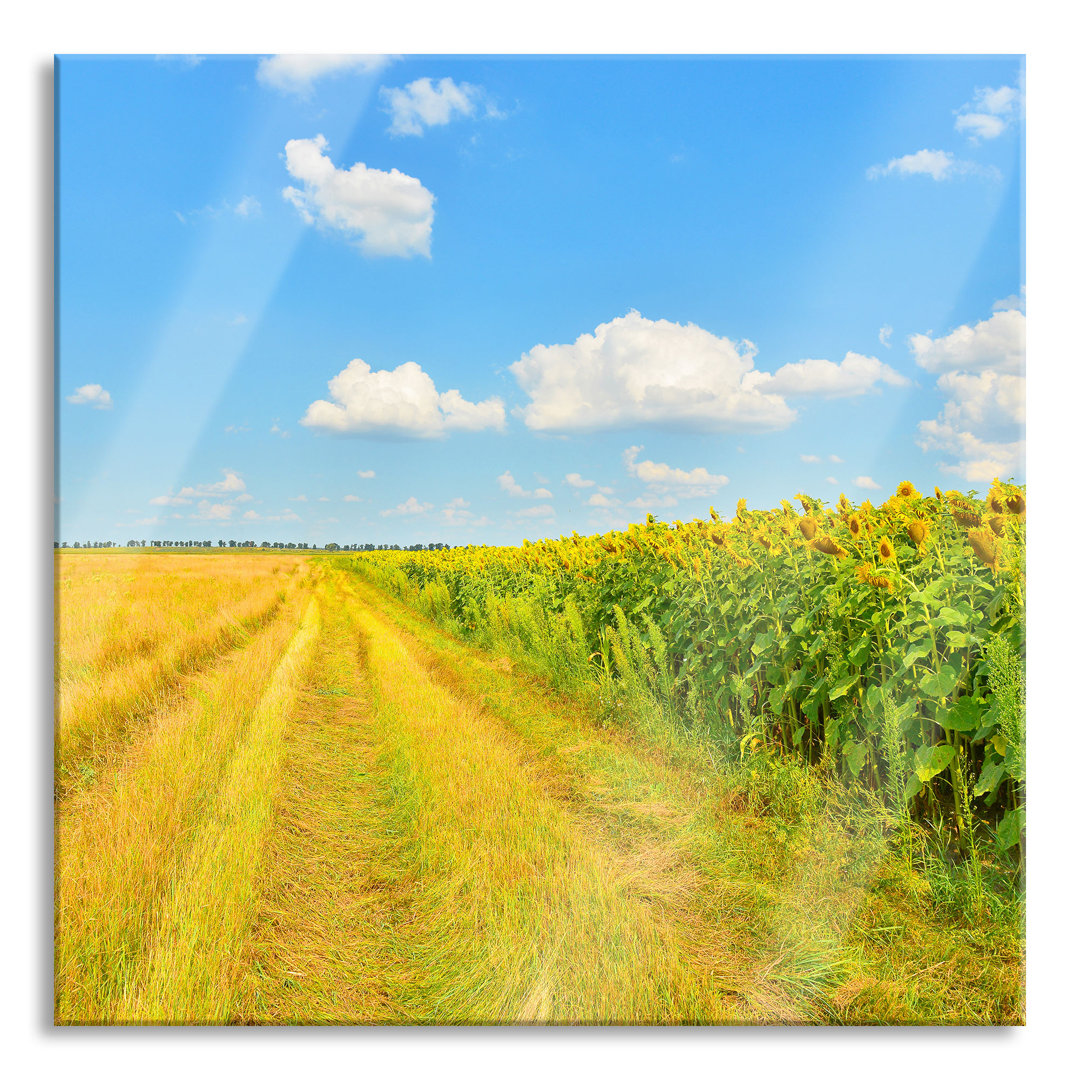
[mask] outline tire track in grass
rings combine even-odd
[[[313,678],[301,694],[286,736],[282,781],[265,859],[268,875],[253,929],[242,951],[243,984],[236,1022],[247,1024],[384,1024],[399,1019],[388,992],[386,939],[404,906],[389,885],[392,875],[382,863],[387,853],[382,813],[373,793],[377,738],[366,677],[361,665],[359,632],[339,580],[330,582],[324,632],[316,653]]]
[[[259,631],[246,646],[225,657],[214,668],[189,679],[182,699],[152,714],[122,759],[91,788],[74,794],[58,808],[56,823],[55,966],[56,1022],[63,1024],[134,1023],[134,999],[146,973],[148,948],[164,910],[171,884],[200,834],[200,821],[213,804],[263,699],[268,675],[277,669],[300,624],[300,597],[294,597],[273,622]]]
[[[415,645],[372,606],[372,592],[365,590],[357,619],[366,639],[378,721],[384,739],[378,762],[384,775],[386,824],[397,850],[401,886],[412,885],[414,897],[407,916],[386,946],[394,958],[385,968],[398,977],[388,990],[403,1018],[412,1023],[720,1023],[752,1020],[733,988],[705,971],[653,894],[641,888],[641,874],[574,819],[564,800],[549,793],[543,766],[524,755],[520,740],[483,710],[438,683],[415,654]],[[667,889],[669,899],[686,886],[684,882]]]
[[[282,760],[283,736],[296,695],[307,675],[320,629],[320,603],[314,596],[308,601],[300,626],[268,681],[240,744],[233,755],[216,799],[203,816],[179,872],[170,880],[146,954],[146,963],[130,999],[132,1022],[154,1024],[223,1024],[235,1016],[239,976],[238,954],[255,914],[265,865],[265,847]]]
[[[59,802],[89,782],[125,751],[133,730],[154,711],[174,703],[178,694],[182,694],[186,678],[218,663],[223,653],[246,647],[254,634],[277,618],[294,583],[273,587],[269,597],[264,589],[229,609],[210,625],[171,640],[149,656],[138,657],[129,664],[101,671],[95,677],[59,686],[57,696],[55,767],[55,795]]]

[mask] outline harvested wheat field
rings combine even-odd
[[[706,733],[668,729],[592,660],[597,679],[559,688],[525,653],[478,646],[382,588],[355,557],[251,551],[240,554],[64,553],[57,555],[55,1021],[62,1025],[725,1024],[1014,1024],[1024,1022],[1022,916],[981,917],[934,871],[911,836],[899,843],[877,803],[803,765],[759,754],[726,759]]]

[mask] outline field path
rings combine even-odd
[[[703,1023],[789,1021],[805,1017],[758,977],[727,926],[680,830],[691,811],[683,792],[674,806],[656,795],[664,785],[653,761],[629,760],[627,748],[578,729],[557,755],[543,741],[565,737],[569,725],[547,701],[494,665],[518,717],[546,720],[548,730],[530,742],[486,705],[468,672],[387,616],[385,596],[340,577],[334,581],[313,683],[302,696],[286,744],[285,779],[265,863],[272,874],[243,965],[248,973],[241,1022],[568,1023]],[[598,813],[599,789],[583,797],[588,784],[607,790],[615,772],[623,789]],[[603,766],[581,772],[586,758]]]

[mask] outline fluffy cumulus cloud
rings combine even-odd
[[[219,502],[212,502],[203,499],[198,505],[196,511],[189,516],[197,520],[210,521],[224,521],[230,519],[235,508],[231,503]]]
[[[821,459],[818,455],[808,454],[801,454],[800,459],[803,463],[810,464],[816,464],[820,463]]]
[[[942,470],[960,477],[972,483],[988,483],[998,476],[1003,478],[1016,476],[1024,469],[1026,445],[1023,439],[1006,442],[997,442],[981,438],[973,432],[957,429],[939,419],[920,422],[920,436],[918,443],[924,451],[941,451],[959,460],[941,464]]]
[[[881,485],[877,483],[869,476],[862,475],[855,478],[854,483],[856,487],[866,490],[880,490]]]
[[[642,424],[683,425],[709,430],[776,430],[790,425],[796,414],[779,395],[757,388],[753,344],[716,336],[695,325],[648,319],[634,310],[579,337],[573,344],[537,345],[509,368],[531,401],[520,413],[529,428],[539,431],[577,431]]]
[[[570,473],[565,475],[565,482],[572,487],[579,489],[585,489],[595,486],[595,481],[583,478],[580,473]]]
[[[461,526],[478,527],[491,525],[492,521],[486,516],[477,516],[473,511],[469,510],[470,503],[462,497],[455,497],[442,507],[440,514],[445,525],[454,527]]]
[[[300,421],[304,426],[342,434],[412,438],[439,438],[453,431],[503,430],[505,424],[505,408],[497,396],[478,403],[468,402],[456,388],[440,393],[431,378],[417,363],[409,361],[392,370],[375,371],[361,359],[353,359],[346,368],[328,382],[331,401],[319,400],[312,403]]]
[[[376,475],[374,470],[357,470],[357,476],[362,479],[373,479]]]
[[[825,359],[806,359],[784,365],[773,374],[761,372],[753,374],[754,384],[765,391],[785,396],[817,396],[832,398],[859,396],[875,388],[878,383],[899,387],[908,385],[908,379],[875,357],[848,352],[839,364]]]
[[[223,479],[212,483],[193,486],[184,486],[175,494],[156,496],[149,500],[151,505],[182,505],[191,503],[195,498],[208,499],[213,498],[217,499],[235,496],[234,501],[241,501],[240,493],[246,492],[245,481],[232,469],[222,469]]]
[[[111,409],[112,401],[110,393],[99,384],[87,384],[76,389],[72,394],[67,397],[68,402],[77,405],[88,405],[95,409],[104,410]]]
[[[483,88],[467,83],[456,84],[449,76],[433,83],[431,77],[422,77],[401,88],[381,87],[379,96],[391,118],[389,132],[396,135],[422,135],[425,127],[447,125],[455,116],[472,117],[484,96]]]
[[[256,79],[263,85],[281,91],[305,97],[310,94],[316,81],[331,76],[349,73],[374,74],[381,70],[389,61],[388,56],[371,54],[280,54],[261,59],[256,69]]]
[[[926,452],[942,452],[950,459],[939,462],[943,472],[955,474],[972,483],[984,483],[999,477],[1018,476],[1023,470],[1026,449],[1024,435],[1026,400],[1026,317],[1022,310],[1010,305],[996,310],[989,318],[972,326],[963,325],[937,340],[928,335],[912,335],[908,344],[918,365],[939,375],[936,386],[946,399],[937,418],[920,422],[917,443]]]
[[[987,319],[972,326],[962,325],[943,337],[935,340],[928,334],[914,334],[909,339],[909,346],[918,366],[931,372],[992,370],[1017,374],[1023,372],[1026,353],[1026,316],[1016,308],[996,312]]]
[[[395,169],[386,172],[358,162],[348,169],[336,167],[327,153],[327,141],[321,134],[312,139],[295,139],[287,141],[285,154],[287,171],[302,187],[287,186],[282,195],[296,207],[305,222],[340,231],[351,238],[365,255],[410,257],[416,255],[430,257],[431,234],[434,217],[434,195],[417,179]]]
[[[968,136],[972,143],[999,137],[1022,111],[1022,94],[1018,87],[1003,86],[998,88],[985,87],[976,89],[973,101],[965,104],[957,113],[955,127],[957,131]]]
[[[950,151],[924,149],[916,152],[892,159],[886,165],[876,164],[867,169],[867,179],[879,179],[892,175],[904,177],[922,175],[931,177],[934,181],[942,181],[973,171],[974,167],[972,163],[955,159]]]
[[[664,491],[684,497],[708,495],[713,493],[729,483],[729,477],[718,474],[710,474],[703,466],[685,470],[649,460],[637,461],[638,456],[643,448],[639,446],[631,446],[624,452],[623,461],[629,474],[648,485],[653,491]]]
[[[535,499],[549,499],[553,497],[551,490],[541,487],[531,491],[526,489],[518,483],[510,472],[506,471],[497,478],[497,482],[500,488],[509,495],[516,497]]]
[[[433,504],[419,501],[415,496],[411,496],[395,507],[380,511],[380,516],[384,517],[401,516],[415,516],[425,514],[433,509]]]

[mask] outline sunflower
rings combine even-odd
[[[846,550],[839,546],[830,538],[826,536],[821,536],[816,538],[811,542],[811,546],[821,552],[843,558],[847,555]]]
[[[978,527],[981,523],[981,516],[976,512],[969,508],[963,509],[958,506],[952,511],[952,515],[958,524],[967,527]]]
[[[1000,537],[1004,535],[1005,527],[1005,518],[998,514],[989,518],[987,523],[989,527],[996,536]]]
[[[864,584],[868,582],[874,568],[869,562],[864,562],[856,569],[856,577],[858,581]]]
[[[892,560],[895,556],[895,551],[889,539],[886,537],[881,540],[878,546],[878,550],[880,555],[883,560]]]
[[[924,520],[916,519],[911,522],[907,528],[907,533],[910,539],[921,549],[929,534],[929,526]]]
[[[860,518],[856,515],[852,515],[847,522],[848,530],[853,538],[858,538],[862,529]]]
[[[973,529],[968,532],[967,539],[976,556],[993,571],[998,570],[998,550],[996,541],[993,533],[986,529]]]
[[[903,481],[898,485],[896,494],[902,498],[917,497],[921,497],[919,493],[911,482],[907,481]]]
[[[817,532],[818,528],[818,524],[816,520],[813,516],[806,516],[799,521],[798,526],[802,534],[806,540],[812,540]]]
[[[888,577],[877,575],[873,575],[868,578],[868,583],[873,586],[892,592],[894,587],[892,580]]]
[[[1016,492],[1006,500],[1006,505],[1010,513],[1018,516],[1023,515],[1026,511],[1026,501],[1024,495],[1019,492]]]

